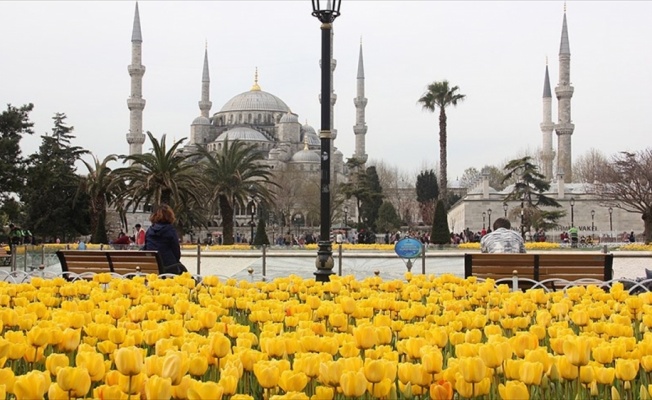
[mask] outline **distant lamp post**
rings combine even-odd
[[[320,240],[318,244],[318,256],[316,262],[317,270],[314,274],[317,282],[328,282],[333,272],[334,261],[332,255],[332,244],[330,240],[330,184],[331,128],[330,124],[331,114],[331,66],[332,62],[331,51],[331,41],[332,23],[340,14],[341,0],[312,0],[313,15],[321,22],[321,120],[320,133],[321,149],[320,153],[321,159],[320,169],[321,175],[320,188]]]
[[[592,226],[591,233],[592,240],[594,237],[594,231],[595,227],[594,226],[594,222],[595,210],[591,210]]]
[[[507,218],[507,213],[508,207],[507,203],[503,203],[504,217]]]
[[[574,227],[574,210],[575,200],[572,196],[570,200],[571,216],[571,227]]]
[[[250,224],[251,233],[250,238],[250,244],[253,244],[254,236],[254,230],[255,224],[254,219],[256,212],[256,205],[254,201],[253,200],[248,204],[249,212],[251,217]]]
[[[524,240],[525,240],[525,236],[524,217],[524,195],[521,199],[520,221],[521,229],[521,235],[523,239]]]
[[[486,228],[485,224],[486,212],[482,212],[483,222],[483,231]]]
[[[346,204],[343,208],[344,214],[344,225],[345,235],[348,242],[348,214],[349,210],[347,205]]]
[[[613,208],[611,207],[608,208],[609,217],[610,235],[611,238],[613,235],[613,229],[612,218]]]
[[[492,211],[490,208],[487,210],[488,220],[488,226],[490,230],[492,229],[491,222],[491,217]]]

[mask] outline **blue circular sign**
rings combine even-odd
[[[412,259],[420,256],[422,251],[422,244],[419,240],[412,238],[408,237],[400,240],[395,244],[395,251],[398,256],[402,258]]]

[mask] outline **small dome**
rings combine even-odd
[[[302,126],[303,130],[307,133],[311,133],[312,134],[317,135],[317,134],[314,128],[306,123],[306,124]]]
[[[303,141],[308,143],[309,146],[320,146],[321,142],[319,138],[316,134],[307,132],[305,132],[304,135],[304,139]]]
[[[259,90],[251,90],[237,95],[228,101],[222,108],[220,112],[241,111],[270,111],[289,112],[290,110],[288,106],[279,98],[267,92],[257,89]]]
[[[297,115],[290,112],[288,112],[280,119],[280,123],[298,123],[298,119]]]
[[[203,116],[198,116],[200,117],[195,118],[192,124],[193,125],[210,125],[210,120],[207,118]]]
[[[230,141],[238,140],[243,141],[261,141],[268,142],[268,139],[260,132],[253,129],[247,127],[239,126],[228,130],[222,133],[215,141],[219,141],[222,142],[228,139]]]
[[[292,162],[303,163],[321,163],[320,155],[313,151],[304,148],[304,149],[294,154],[292,158]]]

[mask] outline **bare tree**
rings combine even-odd
[[[388,164],[383,161],[378,161],[374,160],[369,163],[375,165],[380,182],[383,189],[385,200],[390,202],[396,210],[402,222],[408,225],[412,225],[414,221],[415,206],[417,208],[415,189],[414,175],[409,172]]]
[[[643,236],[646,243],[650,243],[652,239],[652,147],[635,153],[627,152],[621,152],[611,157],[611,160],[599,169],[596,185],[596,192],[605,204],[628,212],[641,214],[644,226]]]
[[[573,165],[573,177],[576,182],[583,183],[593,183],[598,181],[598,172],[608,161],[607,157],[600,151],[594,148],[592,148],[578,157]]]

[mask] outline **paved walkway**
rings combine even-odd
[[[263,260],[261,250],[245,251],[202,251],[201,262],[198,269],[196,251],[183,251],[181,260],[191,273],[197,273],[201,275],[217,275],[223,277],[259,281],[264,277],[268,280],[293,274],[306,278],[314,278],[316,251],[275,249],[268,250],[263,272]],[[353,275],[358,279],[374,276],[376,270],[384,280],[402,278],[407,270],[405,262],[397,257],[393,252],[371,251],[344,251],[341,263],[341,275]],[[645,268],[652,269],[652,252],[614,252],[614,278],[630,278],[645,277]],[[425,273],[438,275],[449,273],[458,276],[464,276],[463,251],[436,251],[430,250],[425,260]],[[55,273],[62,271],[55,255],[48,255],[46,270]],[[416,274],[421,273],[423,268],[423,259],[419,258],[413,261],[412,272]],[[27,270],[40,264],[40,256],[27,260]],[[333,270],[337,275],[340,264],[336,248],[334,250],[335,266]],[[25,261],[21,257],[17,262],[18,270],[25,270]],[[9,270],[9,267],[0,267],[0,270]]]

